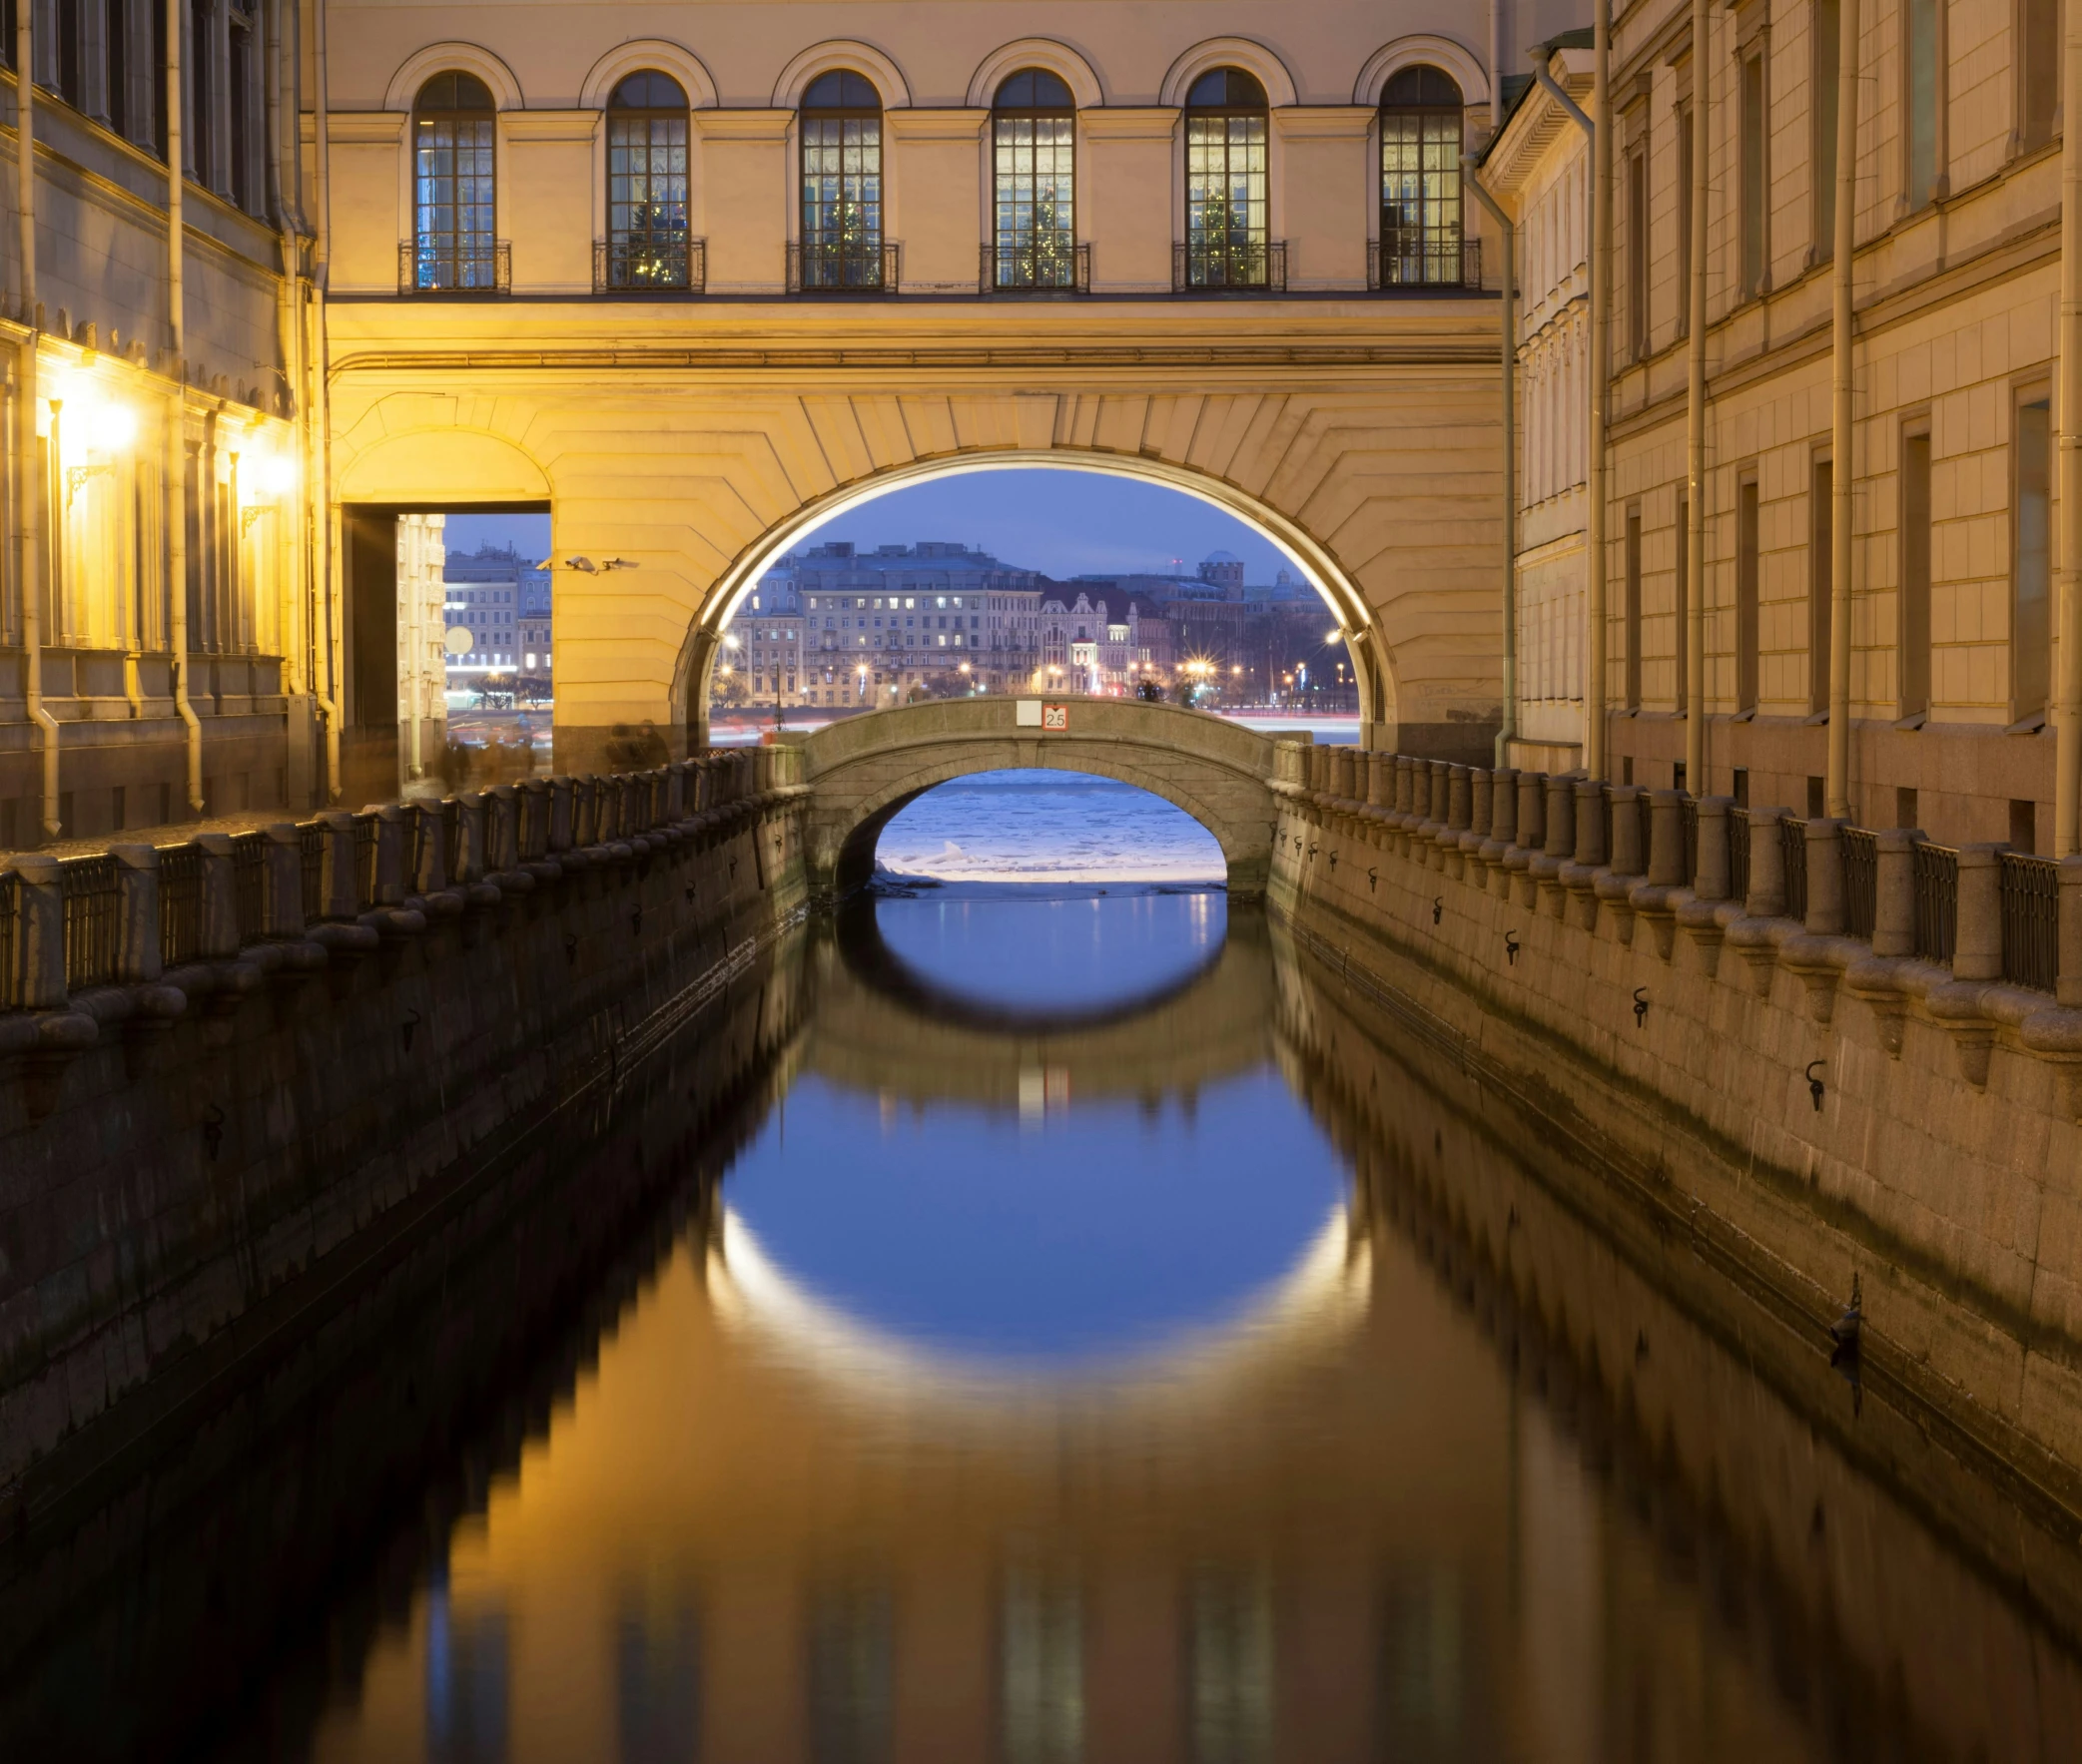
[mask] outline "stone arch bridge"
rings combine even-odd
[[[1266,887],[1277,816],[1273,787],[1275,742],[1229,720],[1168,705],[1105,698],[1051,697],[1045,703],[1062,708],[1065,726],[1057,731],[1020,722],[1020,701],[1007,695],[932,702],[849,717],[799,739],[803,784],[809,788],[807,859],[813,888],[843,893],[872,875],[876,842],[888,821],[925,791],[956,778],[1011,768],[1045,768],[1093,774],[1145,789],[1190,815],[1215,838],[1224,856],[1230,893],[1245,898],[1261,895]]]

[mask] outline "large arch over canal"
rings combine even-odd
[[[723,622],[760,572],[810,529],[864,500],[943,474],[1042,466],[1130,475],[1203,498],[1249,522],[1290,556],[1330,606],[1359,674],[1367,740],[1476,761],[1487,755],[1501,704],[1497,575],[1502,540],[1493,308],[1470,300],[1113,303],[740,302],[717,304],[343,301],[332,313],[336,489],[342,508],[550,506],[554,549],[559,764],[587,767],[614,724],[644,720],[704,741],[707,678]]]

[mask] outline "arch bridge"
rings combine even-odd
[[[892,708],[847,718],[798,739],[810,800],[807,855],[813,888],[842,893],[870,879],[877,840],[888,821],[924,792],[953,779],[1012,768],[1044,768],[1097,775],[1144,789],[1187,813],[1210,833],[1222,850],[1231,896],[1252,898],[1265,892],[1276,821],[1273,740],[1220,717],[1162,704],[1094,697],[1050,697],[1045,704],[1063,710],[1064,728],[1048,729],[1021,722],[1020,699],[982,696]]]

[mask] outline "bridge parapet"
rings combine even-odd
[[[1203,712],[1134,700],[1057,694],[1041,700],[985,695],[888,709],[841,720],[798,740],[811,801],[807,858],[813,886],[844,893],[872,876],[876,841],[889,820],[925,791],[956,778],[1015,768],[1056,769],[1105,777],[1146,790],[1189,814],[1212,835],[1223,852],[1229,890],[1240,897],[1260,896],[1266,887],[1277,816],[1274,793],[1277,743],[1232,721]]]

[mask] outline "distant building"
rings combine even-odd
[[[861,552],[849,542],[831,542],[795,555],[766,574],[726,629],[726,664],[747,671],[745,696],[753,702],[840,708],[903,702],[912,697],[1029,689],[1039,666],[1041,601],[1047,578],[962,544],[928,541]]]
[[[513,677],[517,699],[545,699],[551,694],[553,653],[550,575],[513,548],[484,545],[466,558],[449,552],[442,572],[447,589],[443,613],[447,627],[467,631],[468,646],[447,655],[446,682],[449,692],[475,692],[487,676]]]

